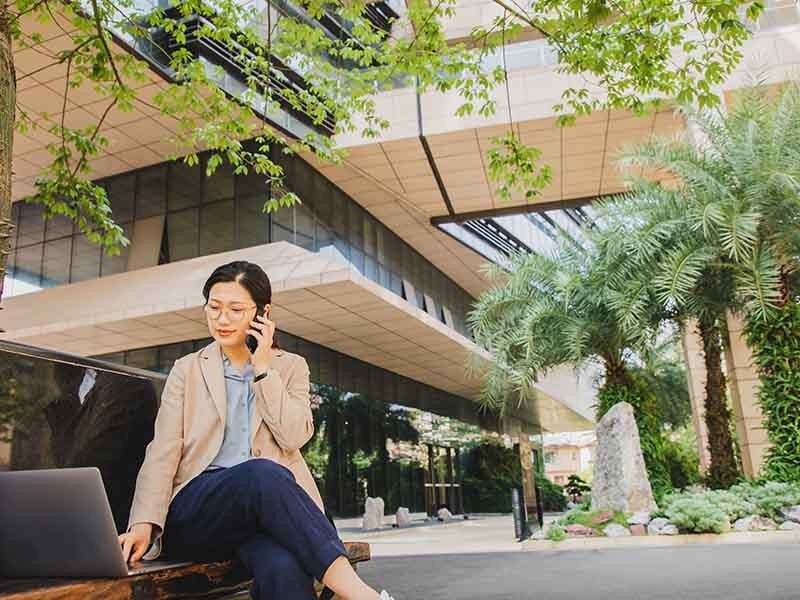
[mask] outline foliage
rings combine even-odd
[[[340,159],[333,138],[312,133],[294,141],[262,120],[284,102],[318,124],[327,118],[335,123],[336,133],[354,131],[369,139],[390,124],[378,113],[374,93],[404,83],[423,91],[451,92],[461,99],[455,115],[492,115],[495,111],[494,87],[508,79],[502,67],[488,67],[498,50],[532,29],[545,37],[558,54],[560,72],[581,75],[585,84],[566,89],[555,109],[568,121],[578,115],[605,108],[626,108],[640,113],[650,104],[641,98],[668,97],[705,106],[719,101],[714,90],[741,60],[740,47],[749,36],[748,28],[763,10],[763,2],[747,0],[684,4],[619,0],[613,8],[592,0],[561,3],[537,0],[523,8],[494,0],[504,11],[487,27],[477,26],[466,42],[452,44],[445,34],[446,23],[456,12],[457,0],[410,1],[401,27],[388,34],[367,19],[365,2],[323,4],[314,0],[297,1],[300,12],[319,19],[328,11],[334,20],[346,23],[352,36],[326,36],[312,20],[276,10],[270,2],[256,4],[205,0],[186,0],[144,11],[136,0],[90,0],[76,6],[47,0],[13,0],[0,6],[0,40],[6,45],[10,37],[19,48],[37,47],[43,36],[30,24],[58,22],[66,36],[64,48],[48,57],[65,69],[64,111],[70,95],[89,87],[107,100],[108,108],[94,124],[74,126],[60,115],[36,115],[19,110],[20,131],[39,125],[58,138],[49,147],[53,161],[37,182],[37,201],[46,204],[49,213],[77,213],[81,231],[100,240],[108,252],[116,252],[127,240],[109,218],[106,194],[89,181],[91,161],[109,145],[101,129],[111,109],[129,112],[140,105],[173,120],[176,144],[188,165],[197,164],[197,149],[211,149],[210,172],[227,160],[237,173],[256,172],[281,189],[282,168],[270,159],[269,147],[278,144],[294,151],[311,149],[324,159]],[[533,169],[531,159],[536,153],[514,137],[499,142],[494,158],[493,177],[532,197],[550,180],[546,169]],[[206,23],[194,32],[199,40],[232,49],[244,79],[236,93],[222,87],[223,69],[209,66],[189,50],[186,17],[201,14]],[[148,64],[131,53],[117,52],[112,32],[136,47],[153,49],[172,79],[152,98],[143,98],[136,90],[147,80]],[[274,75],[283,79],[279,64],[290,64],[310,85],[304,90],[262,84]],[[269,210],[291,204],[298,198],[287,191],[267,200]],[[590,93],[588,78],[605,93]],[[258,141],[252,148],[241,143],[246,138]],[[679,65],[672,57],[676,51],[683,56]],[[4,60],[1,68],[12,71]]]
[[[774,519],[781,518],[781,509],[791,506],[800,505],[800,484],[793,484],[771,481],[767,481],[761,484],[743,483],[731,487],[730,491],[754,506],[754,513]]]
[[[664,495],[672,489],[669,473],[667,469],[663,438],[661,432],[660,422],[655,407],[655,401],[652,395],[639,383],[633,383],[629,388],[618,385],[606,385],[598,392],[598,418],[602,417],[611,407],[620,402],[627,402],[633,406],[639,434],[641,447],[650,483],[656,502],[660,502]]]
[[[653,348],[644,355],[644,365],[631,367],[633,375],[646,386],[655,398],[662,426],[674,430],[680,429],[690,424],[692,413],[688,390],[687,377],[683,353],[676,335],[669,335],[663,340],[655,344]]]
[[[673,437],[669,436],[665,437],[664,444],[664,456],[671,483],[672,489],[680,490],[700,482],[699,459],[693,428],[687,427]]]
[[[753,514],[755,509],[754,505],[738,494],[729,490],[707,490],[703,491],[688,491],[671,495],[665,500],[664,510],[671,522],[681,529],[697,532],[709,532],[720,533],[730,528],[731,523],[740,518]]]
[[[633,350],[643,348],[654,335],[653,324],[659,321],[654,314],[641,318],[638,328],[622,328],[613,306],[612,290],[608,286],[613,266],[605,263],[591,244],[579,244],[565,236],[554,249],[547,253],[521,253],[510,257],[507,265],[487,267],[487,272],[496,283],[480,296],[468,318],[477,343],[492,354],[494,360],[485,376],[481,399],[485,406],[502,410],[510,402],[523,402],[535,396],[535,380],[547,370],[562,364],[581,365],[600,361],[606,370],[606,380],[625,383],[626,359]]]
[[[621,235],[616,243],[622,252],[638,257],[639,278],[651,280],[661,301],[698,318],[706,355],[711,351],[718,363],[718,336],[724,331],[726,310],[739,310],[745,316],[747,334],[761,377],[761,394],[769,433],[776,449],[767,458],[765,473],[773,479],[798,480],[800,457],[797,402],[800,397],[796,335],[800,329],[796,294],[797,277],[800,265],[800,85],[789,82],[777,96],[759,88],[747,91],[727,114],[685,109],[706,143],[693,145],[689,140],[655,140],[627,151],[622,164],[669,172],[678,179],[677,189],[667,190],[642,182],[624,204],[626,217],[615,219]],[[717,416],[716,435],[725,436],[724,400],[717,398],[713,411],[707,409],[707,417]],[[724,381],[718,364],[708,373],[716,373],[717,395],[723,395]],[[709,423],[710,446],[717,440]],[[635,321],[636,302],[630,302],[632,317]],[[654,274],[652,264],[660,267]]]
[[[547,529],[546,534],[546,539],[551,541],[558,542],[562,541],[568,537],[563,527],[557,523],[551,523]]]
[[[731,524],[740,518],[751,515],[759,515],[776,519],[780,517],[780,509],[800,503],[800,485],[777,482],[765,482],[760,484],[744,483],[733,486],[728,490],[691,490],[666,496],[663,511],[669,520],[681,529],[700,533],[705,532],[721,533],[729,529]]]
[[[689,496],[676,499],[665,510],[668,519],[681,530],[699,533],[723,533],[729,530],[731,526],[731,521],[724,508],[709,499],[702,496]]]
[[[576,503],[578,498],[591,491],[591,487],[579,476],[575,474],[571,474],[568,478],[568,482],[564,488],[565,491]]]
[[[789,301],[781,308],[771,313],[770,318],[765,320],[751,319],[746,326],[746,337],[749,345],[753,350],[753,359],[760,377],[758,394],[770,443],[760,475],[767,479],[800,483],[800,303],[795,299]]]
[[[521,486],[521,466],[519,456],[516,452],[495,442],[487,441],[473,448],[468,454],[463,479],[463,493],[466,512],[496,512],[507,513],[511,511],[511,490]]]
[[[540,502],[541,500],[543,510],[547,512],[561,512],[565,510],[567,501],[565,496],[563,487],[552,482],[542,475],[536,475],[536,486],[541,495]]]
[[[588,511],[580,509],[572,509],[557,522],[564,526],[573,524],[577,524],[600,531],[608,525],[614,523],[621,525],[627,528],[629,527],[626,515],[621,511],[613,511],[611,515],[607,518],[603,518],[606,511]]]

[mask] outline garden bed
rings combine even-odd
[[[771,482],[760,484],[742,483],[725,490],[690,489],[665,496],[661,509],[651,513],[645,512],[626,514],[620,511],[590,511],[586,505],[572,509],[542,532],[536,534],[535,539],[545,539],[556,542],[570,538],[668,536],[683,534],[720,534],[728,532],[800,531],[800,485]]]

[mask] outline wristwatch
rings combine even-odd
[[[255,383],[267,377],[272,374],[273,370],[269,367],[268,369],[254,378],[253,381]]]

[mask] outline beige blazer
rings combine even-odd
[[[156,558],[160,552],[161,539],[170,503],[181,489],[209,466],[221,448],[226,420],[227,401],[221,348],[216,341],[197,352],[184,356],[176,361],[166,381],[156,421],[154,438],[147,448],[144,461],[139,473],[128,526],[144,522],[154,524],[153,545],[145,558]],[[255,399],[250,426],[252,454],[254,458],[270,459],[289,468],[298,482],[324,512],[323,503],[317,486],[299,450],[313,435],[314,430],[309,398],[310,387],[309,370],[306,362],[301,356],[275,349],[269,375],[254,384]]]

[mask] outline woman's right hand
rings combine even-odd
[[[124,560],[131,563],[139,561],[151,544],[151,540],[153,525],[149,523],[135,523],[127,533],[122,534],[118,537],[121,547]]]

